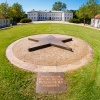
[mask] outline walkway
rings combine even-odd
[[[46,23],[57,23],[66,24],[70,24],[75,25],[82,26],[95,29],[98,30],[100,30],[100,28],[91,27],[91,26],[87,24],[85,26],[82,22],[82,24],[71,23],[62,21],[33,21],[35,22],[31,22],[35,24]]]

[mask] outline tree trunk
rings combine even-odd
[[[85,24],[85,17],[84,19],[84,26]]]

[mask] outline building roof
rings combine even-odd
[[[47,13],[52,12],[59,12],[57,13],[62,12],[72,13],[72,12],[68,10],[64,11],[58,11],[46,10],[42,11],[44,10],[35,11],[34,9],[28,12],[27,13],[40,12],[49,12]]]
[[[10,18],[6,17],[0,16],[0,19],[8,19]]]
[[[95,16],[95,19],[100,19],[100,14],[99,14]]]

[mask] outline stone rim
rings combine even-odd
[[[81,41],[83,41],[87,44],[89,49],[89,53],[84,57],[80,60],[77,61],[70,64],[68,64],[57,66],[44,66],[32,64],[24,62],[15,57],[12,51],[13,46],[18,42],[24,38],[22,38],[18,40],[9,45],[6,51],[6,56],[11,63],[12,64],[17,67],[28,71],[35,72],[66,72],[72,70],[74,70],[81,67],[82,66],[86,65],[88,62],[92,60],[93,56],[93,50],[91,46],[86,42],[83,40]],[[63,34],[58,34],[61,35]],[[54,33],[53,35],[55,35]],[[68,36],[67,34],[66,36]]]

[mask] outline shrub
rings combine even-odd
[[[21,19],[20,22],[21,23],[27,23],[32,22],[32,20],[27,18],[23,18],[25,19]]]
[[[78,19],[72,18],[74,19],[70,19],[69,22],[74,23],[81,23],[80,19]]]

